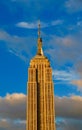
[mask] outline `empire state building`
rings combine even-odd
[[[52,77],[52,71],[49,60],[48,59],[44,54],[42,48],[42,40],[40,36],[40,25],[39,23],[38,36],[37,53],[35,57],[30,61],[30,67],[28,69],[28,85],[27,83],[28,89],[27,107],[27,115],[26,130],[56,130],[55,125],[55,115],[54,98],[54,91]]]

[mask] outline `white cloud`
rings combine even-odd
[[[11,95],[9,94],[7,94],[5,98],[2,99],[6,99],[10,101],[12,100],[12,101],[16,100],[20,100],[25,98],[27,96],[22,93],[19,94],[15,93]]]
[[[37,29],[39,21],[36,21],[32,23],[33,22],[30,23],[26,22],[22,21],[24,22],[20,22],[15,25],[18,27],[30,29]],[[40,22],[41,26],[41,28],[45,28],[46,27],[59,25],[63,24],[63,20],[56,20],[54,21],[53,21],[49,23]]]
[[[77,74],[73,71],[69,71],[61,70],[54,70],[53,73],[53,79],[55,80],[68,81],[68,82],[73,80],[74,79],[78,79],[79,77],[79,75],[75,75]]]
[[[38,27],[38,25],[39,21],[37,21],[32,23],[24,22],[20,22],[15,25],[18,27],[30,29],[37,29]],[[48,24],[41,22],[40,21],[41,25],[41,28],[47,27],[48,25]]]
[[[82,79],[80,79],[80,77],[79,72],[71,70],[66,71],[68,70],[53,70],[52,74],[54,82],[55,81],[57,80],[58,85],[60,82],[61,84],[61,82],[70,84],[74,86],[75,88],[76,86],[77,91],[82,92]],[[81,72],[81,74],[82,74],[82,73]],[[56,85],[56,82],[55,83]]]
[[[16,26],[24,28],[32,29],[33,28],[37,28],[37,25],[32,23],[31,24],[26,22],[21,22],[17,24],[16,25]]]

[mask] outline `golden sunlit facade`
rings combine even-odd
[[[55,116],[54,99],[54,91],[52,77],[52,69],[51,69],[49,60],[44,56],[42,49],[42,39],[40,37],[40,25],[39,23],[38,40],[38,47],[36,56],[30,61],[30,66],[28,70],[28,91],[27,108],[27,117],[26,130],[56,130],[55,125]]]

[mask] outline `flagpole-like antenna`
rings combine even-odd
[[[40,19],[38,22],[38,36],[40,39],[40,33],[41,35],[40,28]]]
[[[38,55],[43,55],[42,46],[42,39],[40,33],[41,35],[40,26],[41,28],[40,19],[38,22],[38,45],[37,49],[38,47],[37,52]]]

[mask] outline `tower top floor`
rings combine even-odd
[[[50,63],[47,57],[45,56],[44,55],[42,48],[42,39],[40,35],[41,35],[40,28],[40,24],[39,22],[38,29],[38,37],[37,44],[38,42],[37,47],[37,52],[36,56],[32,58],[30,62],[30,66],[33,67],[35,65],[39,64],[43,64],[47,67],[50,67]]]

